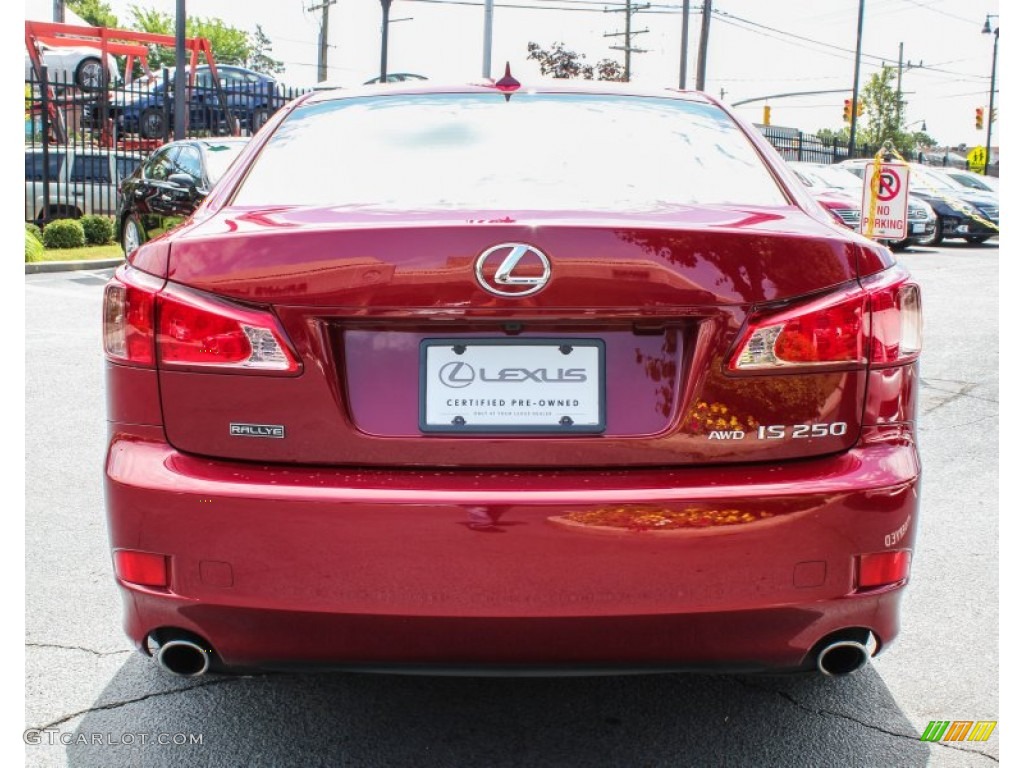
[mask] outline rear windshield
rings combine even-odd
[[[388,211],[472,209],[650,211],[691,204],[784,205],[788,202],[749,141],[728,116],[715,106],[673,99],[604,95],[515,93],[508,102],[499,94],[419,95],[341,99],[299,107],[282,123],[259,155],[235,197],[234,204],[248,206],[287,205],[327,206]]]

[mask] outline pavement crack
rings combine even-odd
[[[922,408],[922,415],[927,415],[956,401],[961,398],[966,398],[984,402],[998,404],[998,398],[988,398],[971,394],[973,390],[979,386],[979,382],[967,382],[932,379],[921,379],[921,389],[931,397],[934,393],[941,393],[942,397],[937,397],[935,404]],[[960,385],[957,389],[951,390],[935,386],[930,382],[934,381],[948,381],[948,383]]]
[[[53,729],[77,717],[95,712],[115,709],[154,698],[174,695],[202,688],[226,684],[235,682],[236,678],[228,678],[212,680],[181,688],[155,692],[134,698],[91,707],[72,713],[37,728],[36,730],[44,731]]]
[[[911,741],[925,745],[940,746],[964,753],[981,756],[998,763],[998,758],[976,749],[969,749],[947,742],[925,742],[916,734],[910,734],[889,730],[882,727],[859,719],[848,714],[825,709],[815,708],[804,704],[787,692],[769,687],[757,685],[749,681],[734,677],[729,677],[729,679],[745,687],[766,693],[775,694],[781,697],[797,708],[807,713],[822,716],[829,716],[855,723],[871,730],[897,738]]]
[[[89,653],[100,657],[113,655],[133,653],[130,649],[103,652],[80,646],[71,646],[56,644],[29,642],[25,642],[26,647],[35,648],[41,648],[67,650],[79,651]]]

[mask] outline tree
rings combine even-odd
[[[814,135],[825,144],[833,144],[844,147],[848,146],[849,140],[850,129],[845,127],[837,131],[827,128],[819,129]]]
[[[539,61],[541,75],[562,79],[581,78],[587,80],[593,80],[596,72],[598,80],[609,81],[626,81],[623,66],[611,59],[602,59],[596,66],[582,62],[587,56],[566,49],[563,42],[554,43],[546,50],[534,42],[528,42],[528,59]]]
[[[253,47],[248,34],[242,30],[228,26],[222,20],[215,18],[199,18],[189,16],[186,20],[186,37],[209,38],[216,61],[220,63],[242,65],[249,59]],[[173,15],[152,9],[146,9],[132,4],[129,9],[132,16],[132,28],[141,31],[174,36],[175,32],[175,24]],[[173,48],[153,45],[149,47],[148,62],[151,68],[173,67],[175,63],[175,52]]]
[[[67,7],[89,24],[98,27],[116,28],[119,26],[117,17],[113,12],[109,4],[100,0],[67,0]]]
[[[902,153],[909,137],[902,129],[901,120],[901,107],[897,92],[892,84],[896,74],[895,68],[883,64],[881,72],[872,75],[860,94],[859,102],[863,104],[865,115],[860,124],[859,139],[872,146],[879,146],[886,140],[891,140]]]
[[[256,71],[271,75],[281,73],[284,69],[284,63],[271,57],[272,43],[263,31],[261,25],[257,24],[251,39],[251,47],[250,54],[245,65]]]

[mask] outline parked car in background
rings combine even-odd
[[[838,215],[851,228],[859,231],[863,185],[863,179],[850,171],[835,165],[805,162],[789,162],[790,166],[823,204]],[[901,241],[879,240],[894,250],[902,250],[915,243],[922,244],[934,237],[938,219],[927,203],[911,197],[908,202],[908,237]]]
[[[174,674],[300,667],[516,674],[685,669],[855,671],[895,639],[917,529],[920,473],[915,427],[921,319],[920,290],[887,248],[835,225],[755,128],[701,94],[557,80],[523,88],[508,76],[494,84],[426,87],[421,83],[316,92],[299,98],[273,130],[258,133],[188,223],[133,250],[104,291],[110,444],[105,465],[108,529],[127,633],[137,648]],[[140,175],[169,181],[176,160],[154,156]]]
[[[248,138],[212,138],[208,139],[192,139],[169,143],[158,149],[121,184],[116,216],[116,232],[127,257],[143,243],[174,228],[191,215],[245,146]]]
[[[937,172],[949,177],[958,184],[974,191],[992,194],[998,197],[999,191],[999,177],[984,176],[965,170],[928,166],[932,171]]]
[[[146,155],[110,149],[91,149],[61,145],[48,147],[45,154],[41,146],[25,147],[25,220],[40,222],[56,218],[77,218],[88,214],[113,215],[117,209],[120,183],[138,168]]]
[[[221,90],[231,114],[239,121],[240,126],[252,132],[257,131],[286,100],[283,87],[271,76],[240,67],[227,65],[218,65],[216,83],[208,66],[197,67],[194,87],[190,89],[188,104],[190,129],[222,134],[229,131],[228,120],[221,101]],[[173,126],[175,117],[173,78],[168,84],[167,92],[162,78],[158,78],[152,85],[137,92],[129,90],[124,97],[124,103],[115,103],[116,123],[120,133],[136,133],[145,138],[163,138]]]
[[[69,47],[38,44],[42,64],[47,68],[47,75],[50,85],[77,87],[84,91],[96,91],[103,88],[103,68],[101,51],[96,47],[82,46]],[[107,54],[108,85],[120,83],[121,77],[115,56]],[[25,82],[37,82],[30,56],[25,53]]]
[[[937,245],[945,238],[962,238],[971,243],[978,244],[986,241],[998,233],[999,217],[999,199],[990,194],[966,190],[948,178],[925,165],[910,162],[910,195],[928,204],[933,210],[937,218],[935,234],[931,237],[922,239],[921,245]],[[845,160],[837,165],[849,170],[863,178],[865,167],[874,161],[868,159]]]
[[[390,83],[414,81],[425,81],[429,78],[415,73],[389,73],[386,77],[386,82]],[[380,75],[365,82],[364,85],[377,84],[382,82]]]

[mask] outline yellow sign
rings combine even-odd
[[[973,148],[967,156],[968,163],[970,170],[977,172],[983,172],[986,164],[986,152],[985,148],[981,146]]]

